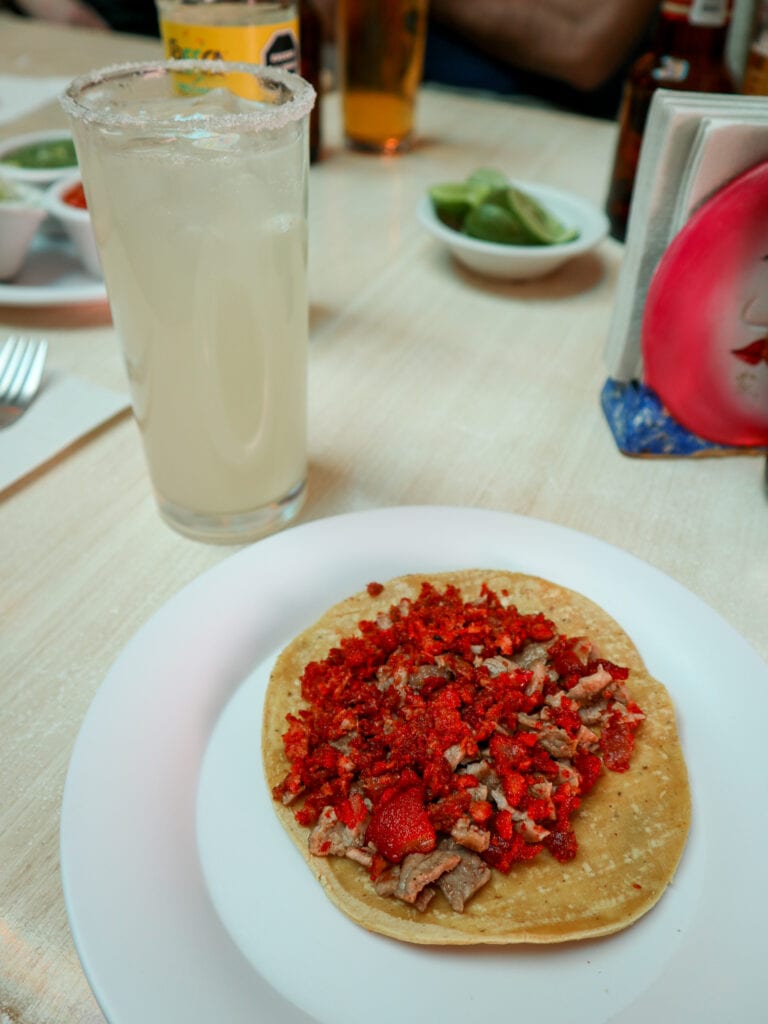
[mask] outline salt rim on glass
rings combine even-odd
[[[169,60],[116,64],[78,76],[71,82],[60,98],[61,106],[68,115],[82,121],[117,128],[140,128],[149,122],[139,114],[111,109],[94,109],[80,98],[87,89],[104,84],[113,79],[134,75],[204,72],[210,74],[247,74],[283,87],[290,96],[287,101],[272,104],[251,101],[249,110],[230,113],[205,114],[205,123],[209,130],[222,133],[243,130],[278,130],[308,114],[314,105],[316,93],[312,85],[295,73],[269,66],[238,62],[191,60]],[[180,122],[176,116],[159,117],[152,115],[152,127],[178,128]]]

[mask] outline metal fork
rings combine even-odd
[[[42,377],[43,369],[47,353],[47,341],[27,338],[19,336],[13,336],[8,338],[0,351],[0,429],[8,426],[21,416],[31,403],[38,391]]]

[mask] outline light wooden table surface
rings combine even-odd
[[[749,640],[763,657],[768,656],[768,512],[760,459],[745,457],[682,461],[630,460],[618,454],[600,411],[601,357],[622,249],[611,241],[546,280],[525,284],[495,284],[462,273],[418,226],[414,207],[428,184],[462,177],[479,165],[503,166],[513,176],[563,186],[601,204],[614,143],[614,126],[505,103],[425,90],[419,106],[420,145],[407,158],[384,160],[351,154],[341,148],[335,97],[325,103],[326,158],[310,172],[311,359],[310,364],[310,494],[300,521],[382,506],[428,504],[488,507],[568,525],[631,552],[667,573],[707,602]],[[162,523],[155,509],[134,424],[128,415],[71,449],[0,496],[0,538],[0,1022],[6,1024],[92,1024],[103,1019],[84,978],[69,934],[59,878],[58,823],[65,772],[82,718],[116,655],[140,625],[185,584],[232,552],[182,539]],[[0,15],[0,66],[5,74],[68,76],[105,63],[153,56],[160,46],[153,41],[49,27]],[[25,310],[0,307],[0,337],[21,326],[50,338],[50,364],[114,388],[126,389],[116,337],[104,308]],[[56,103],[17,122],[0,126],[0,135],[64,124]]]

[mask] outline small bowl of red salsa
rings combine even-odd
[[[101,270],[93,227],[80,174],[74,174],[53,183],[46,192],[46,206],[48,211],[59,223],[71,241],[79,259],[85,269],[96,276],[101,277]]]
[[[79,181],[67,188],[61,196],[62,201],[66,204],[78,209],[87,210],[87,203],[82,182]]]

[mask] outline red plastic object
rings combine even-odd
[[[646,301],[641,336],[645,383],[655,391],[672,416],[695,435],[723,444],[746,446],[768,445],[768,160],[743,173],[721,189],[696,212],[671,242],[653,276]]]

